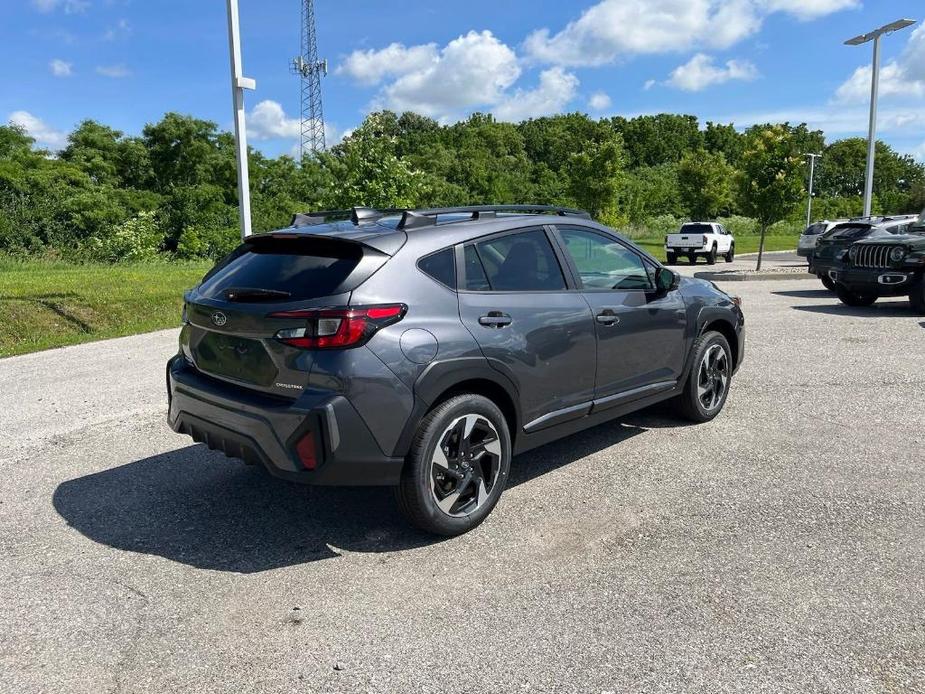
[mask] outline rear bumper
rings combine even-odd
[[[403,460],[385,455],[360,416],[348,400],[339,395],[309,393],[294,401],[248,392],[201,375],[188,365],[180,355],[170,360],[167,365],[168,423],[172,429],[225,454],[252,464],[262,464],[271,474],[291,481],[319,485],[396,485],[400,478]],[[306,469],[295,452],[295,445],[310,432],[314,435],[317,463],[314,470]]]
[[[814,251],[814,247],[803,247],[797,246],[797,255],[800,257],[804,257],[808,258],[812,256]]]
[[[702,245],[694,247],[686,246],[680,246],[664,245],[664,251],[682,255],[694,253],[708,253],[712,247],[707,247]]]

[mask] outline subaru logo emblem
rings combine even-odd
[[[223,312],[217,311],[211,315],[211,319],[214,324],[219,327],[224,326],[227,322],[227,317]]]

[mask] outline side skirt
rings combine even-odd
[[[570,435],[612,420],[676,396],[682,391],[681,385],[674,388],[620,405],[615,406],[575,419],[531,433],[520,433],[516,438],[513,454],[517,455]]]

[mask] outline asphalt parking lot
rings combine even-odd
[[[407,529],[394,509],[388,490],[303,488],[274,480],[173,433],[166,427],[163,364],[176,345],[172,331],[0,360],[0,466],[0,689],[4,692],[537,692],[925,692],[925,318],[913,315],[905,301],[880,301],[870,309],[848,309],[812,280],[730,284],[744,298],[748,333],[747,355],[722,416],[707,425],[685,426],[664,410],[650,411],[569,438],[514,459],[511,486],[483,527],[463,537],[441,542]]]

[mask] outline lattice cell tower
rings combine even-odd
[[[300,153],[302,157],[311,152],[324,151],[325,141],[321,85],[321,77],[327,74],[327,60],[318,60],[314,10],[314,0],[301,0],[301,54],[292,61],[291,72],[300,76],[301,120],[301,132]]]

